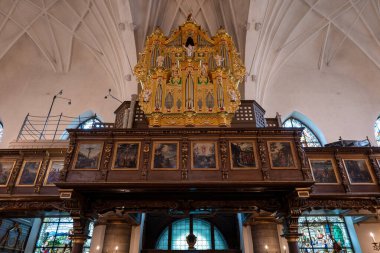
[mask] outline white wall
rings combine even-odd
[[[264,101],[262,105],[267,112],[267,117],[273,117],[278,111],[284,118],[294,111],[298,111],[310,118],[323,132],[328,142],[337,141],[340,135],[345,139],[364,139],[368,135],[372,143],[375,144],[373,125],[380,112],[380,70],[359,49],[348,40],[346,40],[336,56],[329,65],[319,70],[317,66],[320,52],[320,42],[316,40],[301,49],[288,60],[268,86],[265,93]]]
[[[109,77],[93,55],[81,44],[74,40],[73,47],[71,68],[68,73],[55,73],[43,56],[40,51],[30,39],[25,34],[0,62],[0,120],[4,125],[4,135],[3,140],[0,144],[0,148],[6,148],[9,142],[15,139],[27,113],[34,115],[46,116],[48,112],[51,102],[53,96],[62,89],[64,90],[63,96],[71,98],[72,104],[70,107],[64,100],[58,100],[57,99],[51,115],[57,115],[61,113],[68,116],[77,116],[86,111],[91,110],[98,114],[107,122],[114,122],[114,117],[113,112],[118,107],[118,102],[109,99],[105,101],[104,96],[108,93],[108,88],[112,88],[112,83]]]
[[[355,228],[359,241],[359,243],[361,247],[363,253],[366,253],[379,252],[374,250],[373,249],[372,243],[373,241],[369,234],[371,232],[375,234],[376,243],[380,241],[380,223],[361,223],[359,224],[355,224]]]

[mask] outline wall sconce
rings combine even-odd
[[[100,251],[100,247],[99,244],[96,248],[97,251]]]
[[[284,252],[285,253],[286,253],[286,249],[287,249],[285,245],[283,246]]]
[[[115,253],[119,252],[118,251],[118,248],[120,247],[116,246],[115,249]]]
[[[373,243],[372,242],[373,248],[373,250],[380,251],[380,242],[376,242],[374,233],[370,232],[370,237],[372,237]]]
[[[266,253],[268,253],[268,245],[265,245],[265,247]]]

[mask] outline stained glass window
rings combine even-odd
[[[303,235],[299,237],[298,242],[298,246],[301,253],[310,253],[333,252],[334,242],[340,244],[340,245],[344,251],[342,252],[353,253],[352,245],[350,239],[346,226],[344,219],[337,216],[305,216],[299,218],[299,233]]]
[[[168,250],[170,245],[171,250],[188,250],[188,245],[186,239],[190,232],[190,219],[183,219],[174,222],[162,232],[157,242],[156,247],[158,249],[164,250]],[[193,232],[197,239],[196,243],[194,247],[198,250],[208,250],[212,249],[213,240],[215,246],[215,250],[223,250],[228,249],[227,244],[223,236],[219,230],[210,223],[204,220],[200,219],[193,219]],[[171,229],[171,240],[169,243],[169,229]],[[214,236],[212,239],[212,234]]]
[[[4,131],[3,126],[3,125],[0,121],[0,142],[2,141],[3,133],[3,129]]]
[[[80,129],[89,129],[93,128],[94,124],[97,123],[101,123],[101,121],[95,116],[93,117],[92,117],[86,120],[79,124],[77,128]]]
[[[282,126],[285,127],[294,127],[298,128],[303,127],[304,129],[302,133],[301,140],[302,146],[305,147],[320,147],[322,146],[320,141],[313,131],[305,124],[296,118],[291,117],[284,121]]]
[[[70,253],[71,251],[72,243],[69,236],[73,228],[73,222],[72,218],[68,217],[61,217],[57,218],[53,217],[44,218],[39,235],[36,246],[35,253],[57,252],[64,253]],[[89,235],[90,239],[86,240],[83,251],[83,253],[89,253],[90,246],[93,229],[93,223],[89,223]]]
[[[71,242],[69,238],[69,234],[73,227],[73,222],[71,218],[44,218],[41,228],[35,251],[36,253],[49,252],[54,252],[58,251],[63,253],[67,253],[71,252]]]
[[[377,143],[378,146],[380,146],[380,116],[379,116],[376,121],[374,127],[375,136]]]

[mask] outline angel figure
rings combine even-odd
[[[238,99],[236,91],[232,89],[229,89],[228,92],[230,96],[232,102],[233,100],[234,102]]]
[[[145,89],[143,93],[143,100],[144,102],[148,102],[150,99],[150,95],[151,97],[152,91],[149,89]]]
[[[184,45],[183,47],[186,51],[187,58],[188,57],[192,57],[195,50],[195,46],[194,46],[190,44],[189,45],[185,47]]]
[[[159,55],[156,60],[157,66],[159,67],[163,67],[165,57],[161,55]]]
[[[222,63],[224,60],[224,58],[218,54],[214,56],[215,61],[217,66],[220,67]]]

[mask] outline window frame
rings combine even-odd
[[[189,227],[185,229],[187,229],[189,234],[192,229],[193,231],[194,222],[206,223],[210,227],[208,227],[211,240],[209,242],[210,249],[197,249],[197,251],[208,250],[218,251],[218,250],[229,250],[229,246],[228,243],[223,234],[213,223],[208,221],[208,220],[196,218],[185,218],[183,219],[179,219],[172,222],[167,226],[163,229],[157,238],[155,245],[155,249],[160,250],[186,250],[188,249],[173,249],[173,241],[174,243],[173,236],[173,228],[175,224],[188,221]],[[225,246],[225,249],[220,248],[219,242],[217,250],[216,244],[215,243],[216,241],[222,241]],[[168,247],[165,249],[159,247],[160,244]],[[167,237],[167,242],[163,243],[162,244],[161,239],[166,239]],[[168,233],[168,236],[163,234]],[[216,238],[217,235],[221,238]],[[194,231],[193,232],[195,235]]]
[[[301,120],[293,116],[291,116],[282,122],[282,127],[285,127],[286,122],[290,122],[292,128],[293,127],[298,128],[298,126],[293,126],[295,125],[294,122],[296,122],[298,123],[304,128],[302,132],[301,142],[302,146],[305,147],[323,147],[320,137],[306,124]],[[307,134],[306,136],[305,131],[308,131],[315,137],[316,141],[308,141]],[[315,145],[310,145],[311,143]],[[302,140],[303,138],[304,140],[303,142]]]

